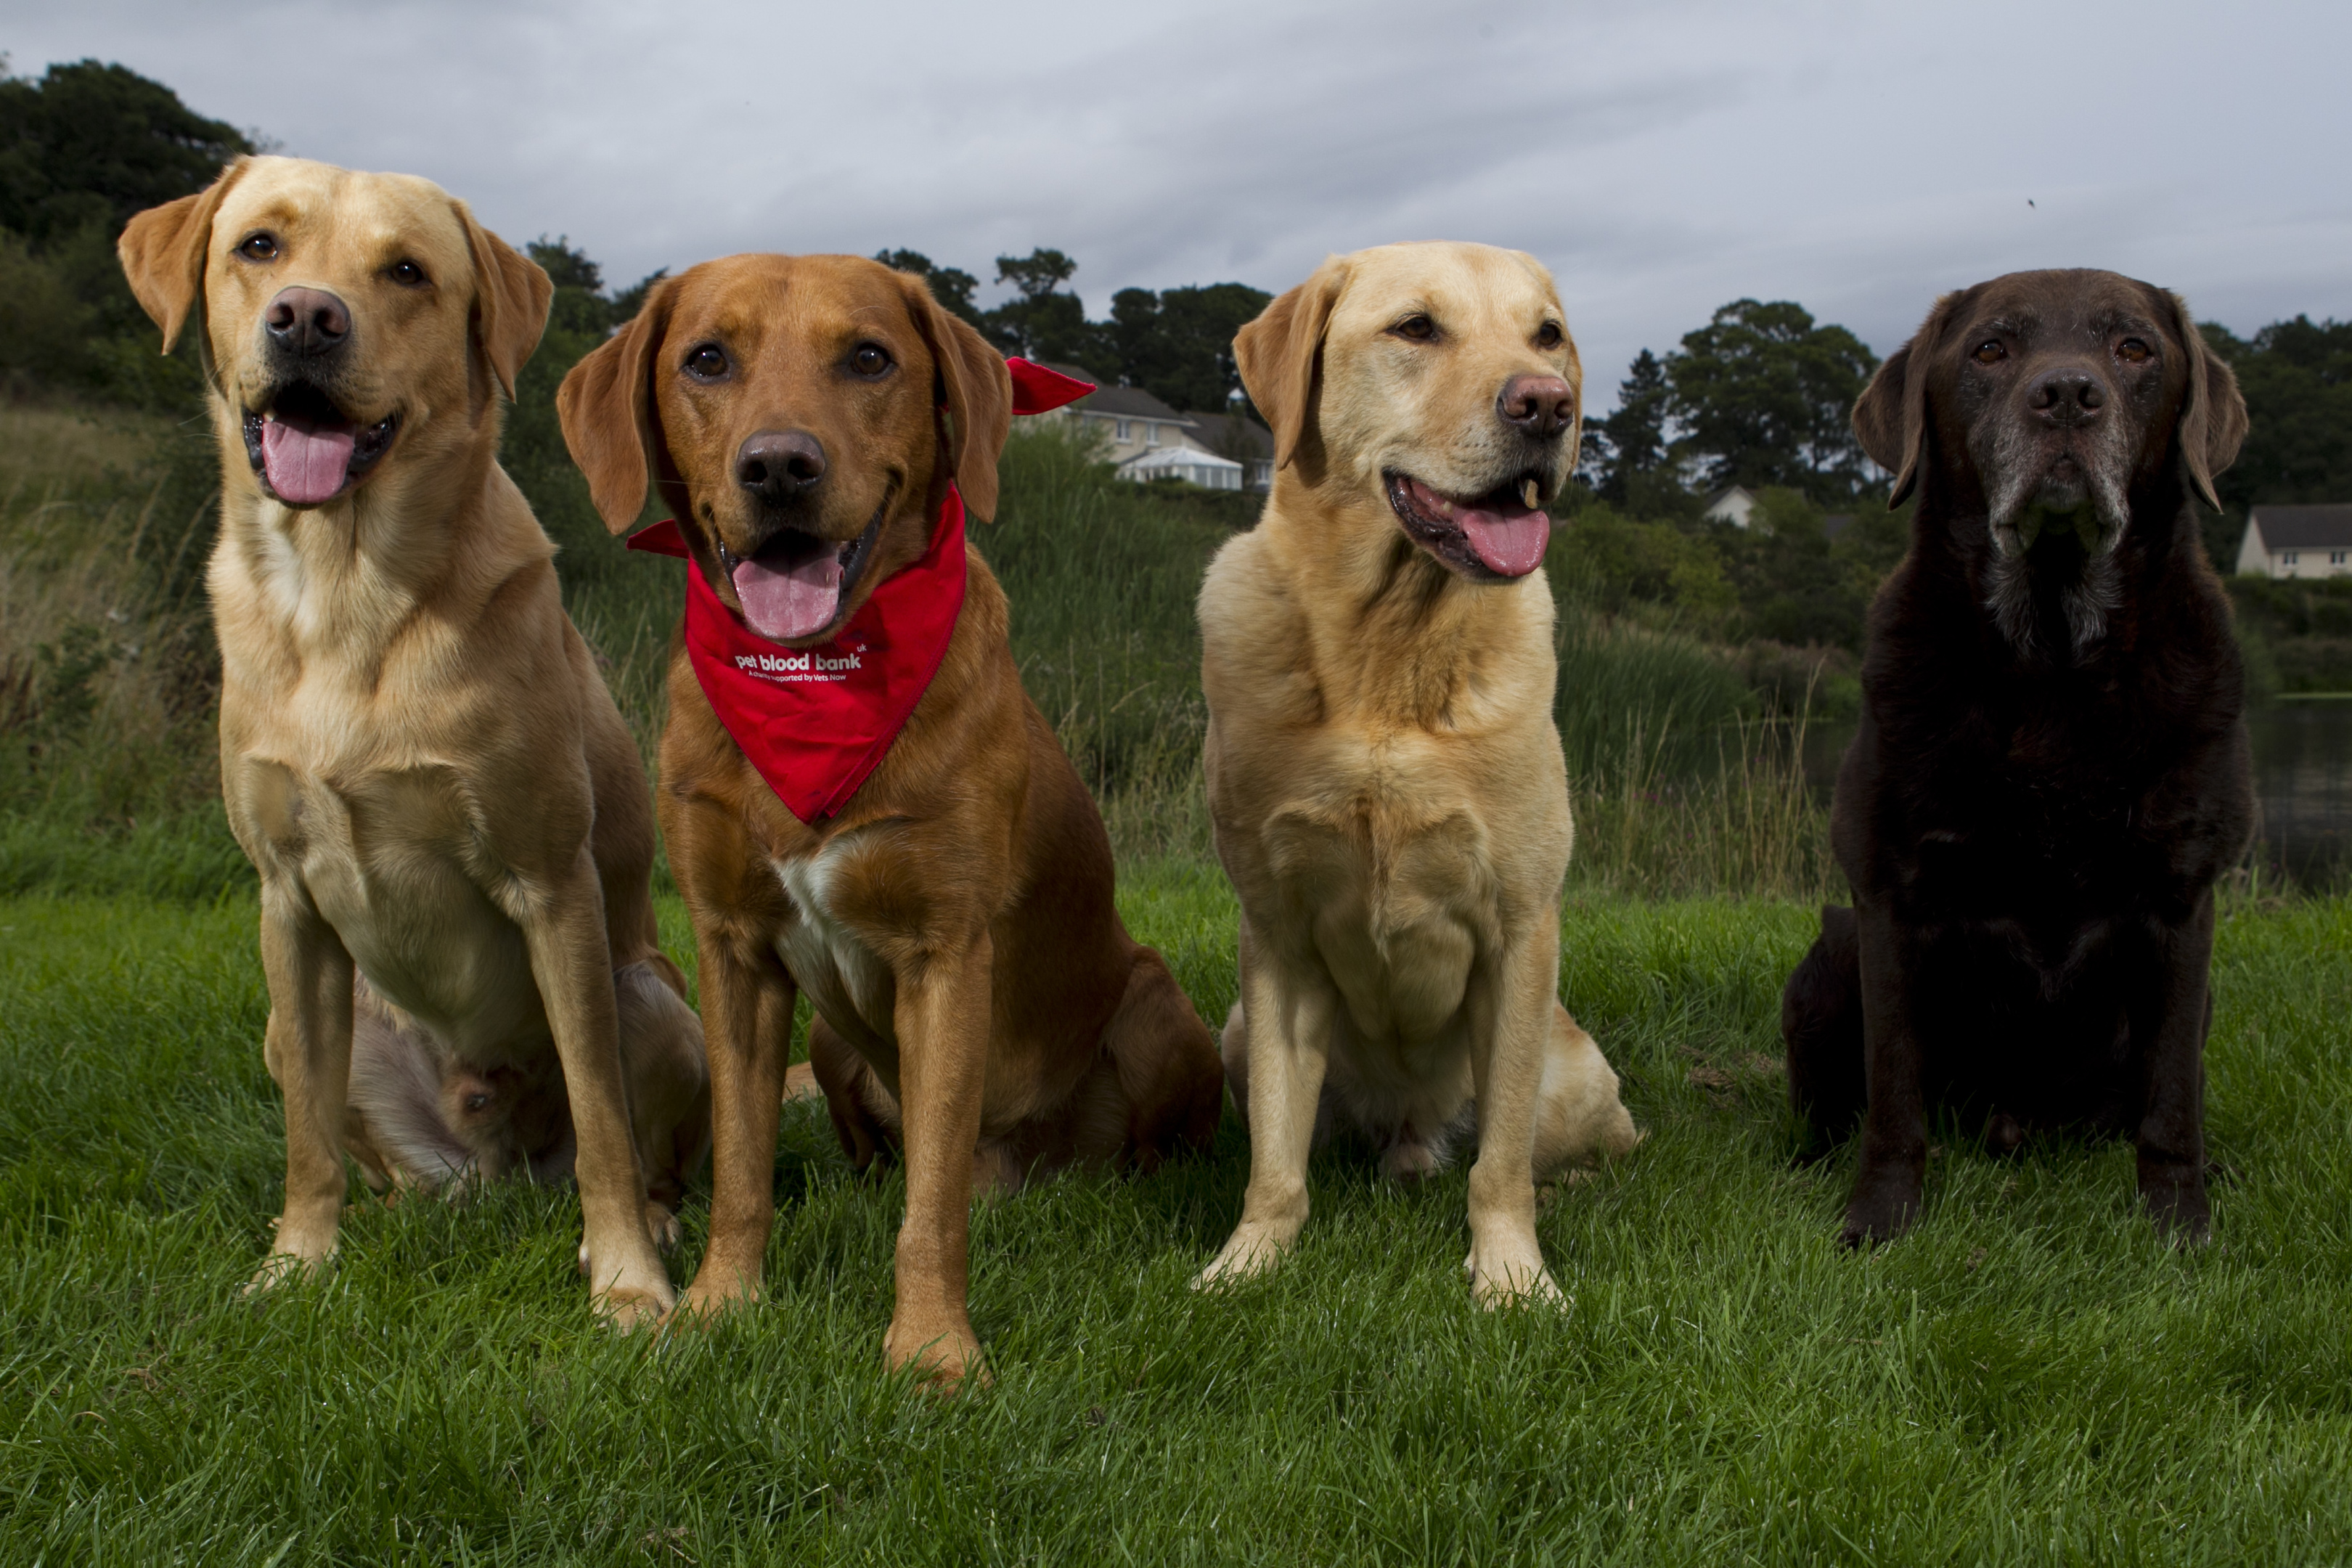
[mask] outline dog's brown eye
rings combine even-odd
[[[858,374],[870,377],[879,375],[891,367],[892,362],[887,353],[877,344],[864,343],[854,350],[850,357],[851,367]]]
[[[685,367],[689,374],[702,380],[716,380],[727,374],[729,365],[726,356],[718,346],[705,343],[693,349],[687,357]]]
[[[1558,347],[1563,340],[1564,332],[1559,322],[1546,321],[1539,329],[1536,337],[1537,346],[1547,350]]]
[[[248,259],[259,261],[275,259],[279,250],[273,237],[266,233],[257,233],[245,239],[238,247],[238,253]]]
[[[2006,348],[1999,340],[1990,340],[1977,346],[1971,356],[1979,363],[1989,365],[1999,363],[2006,357]]]
[[[412,260],[404,259],[393,265],[388,270],[388,275],[395,283],[406,288],[416,288],[424,286],[429,279],[419,266]]]
[[[2151,351],[2146,342],[2136,338],[2125,339],[2116,348],[2116,356],[2127,363],[2137,364],[2144,363],[2151,357]]]
[[[1433,320],[1425,314],[1415,314],[1398,322],[1391,330],[1396,334],[1415,342],[1428,342],[1436,336],[1437,329]]]

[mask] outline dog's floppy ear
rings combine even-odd
[[[1349,273],[1345,259],[1332,255],[1306,281],[1275,300],[1258,317],[1243,326],[1234,341],[1237,365],[1251,400],[1266,419],[1275,438],[1275,460],[1277,470],[1294,461],[1310,416],[1321,351],[1332,311]]]
[[[163,331],[162,353],[171,353],[202,296],[205,263],[214,218],[224,197],[244,174],[249,160],[242,155],[230,163],[206,190],[144,211],[131,218],[117,243],[117,253],[134,297]]]
[[[2184,299],[2167,289],[2162,295],[2171,310],[2171,331],[2186,351],[2188,379],[2177,435],[2181,455],[2193,488],[2210,509],[2221,510],[2213,478],[2233,464],[2249,429],[2249,416],[2232,368],[2206,343]]]
[[[480,225],[463,201],[451,202],[466,235],[476,278],[476,295],[469,328],[474,352],[479,353],[510,402],[514,398],[518,374],[538,345],[548,319],[552,294],[552,283],[544,270]]]
[[[675,279],[666,279],[651,286],[637,315],[572,368],[560,386],[556,400],[562,429],[572,458],[588,480],[592,500],[611,532],[622,533],[634,523],[645,505],[650,479],[649,457],[658,437],[652,401],[651,367],[666,335]]]
[[[1927,392],[1944,332],[1965,291],[1956,291],[1940,296],[1917,331],[1881,365],[1853,408],[1852,429],[1872,461],[1895,476],[1888,504],[1890,510],[1902,505],[1916,486],[1925,437]]]
[[[938,381],[937,400],[946,412],[940,463],[953,478],[969,513],[985,522],[993,519],[999,494],[998,464],[1009,431],[1012,414],[1012,381],[1003,357],[968,322],[938,304],[926,283],[914,274],[893,273],[915,322],[933,357]]]

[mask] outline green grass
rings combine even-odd
[[[2221,928],[2210,1077],[2217,1243],[2193,1257],[2166,1251],[2134,1211],[2128,1148],[2046,1143],[2009,1163],[1950,1141],[1931,1163],[1927,1213],[1910,1238],[1865,1258],[1831,1245],[1851,1156],[1792,1170],[1776,1057],[1777,985],[1811,935],[1811,912],[1784,902],[1570,902],[1562,992],[1615,1062],[1650,1142],[1616,1171],[1560,1191],[1540,1231],[1574,1305],[1562,1314],[1475,1312],[1457,1268],[1466,1243],[1459,1172],[1404,1192],[1343,1152],[1317,1158],[1311,1225],[1295,1258],[1266,1283],[1207,1299],[1184,1288],[1238,1214],[1246,1144],[1229,1117],[1213,1156],[1143,1180],[1064,1179],[976,1214],[971,1310],[998,1378],[992,1392],[941,1403],[880,1370],[900,1187],[854,1180],[814,1107],[787,1114],[767,1302],[728,1325],[659,1343],[599,1332],[571,1266],[578,1211],[569,1194],[507,1185],[467,1204],[353,1207],[339,1269],[261,1303],[239,1298],[278,1199],[280,1116],[257,1049],[265,1008],[249,903],[37,897],[0,900],[0,1231],[13,1263],[0,1289],[0,1560],[225,1563],[1318,1562],[2317,1563],[2352,1553],[2352,1099],[2342,1021],[2352,1013],[2352,903],[2232,904]],[[1213,870],[1175,862],[1129,875],[1123,904],[1213,1021],[1231,1001],[1233,903]],[[679,1279],[692,1269],[708,1200],[696,1194]],[[666,939],[690,961],[681,910],[668,902]]]

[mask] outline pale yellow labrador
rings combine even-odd
[[[1573,837],[1561,746],[1552,721],[1554,608],[1540,566],[1550,527],[1543,510],[1576,462],[1580,370],[1551,278],[1530,256],[1485,246],[1431,243],[1385,247],[1332,258],[1242,331],[1235,344],[1244,380],[1276,433],[1277,473],[1260,524],[1219,551],[1199,598],[1210,721],[1204,761],[1217,846],[1240,900],[1240,991],[1221,1048],[1251,1136],[1252,1168],[1240,1224],[1198,1282],[1205,1285],[1265,1269],[1293,1245],[1308,1214],[1305,1168],[1319,1129],[1344,1116],[1381,1144],[1387,1171],[1402,1178],[1436,1169],[1455,1141],[1474,1135],[1467,1267],[1478,1302],[1559,1297],[1535,1235],[1536,1177],[1570,1163],[1623,1153],[1638,1138],[1607,1061],[1558,1001],[1559,901]]]
[[[541,335],[551,293],[546,277],[430,182],[269,156],[237,160],[210,189],[134,217],[119,247],[130,283],[171,344],[198,320],[222,463],[222,518],[208,582],[223,661],[220,764],[229,821],[261,877],[261,950],[271,1003],[264,1051],[286,1101],[286,1205],[258,1283],[320,1263],[334,1250],[350,1152],[373,1178],[438,1187],[522,1165],[543,1176],[576,1173],[584,1223],[580,1259],[599,1309],[624,1325],[659,1315],[674,1299],[656,1243],[674,1234],[679,1185],[708,1143],[709,1101],[701,1036],[677,972],[659,952],[648,889],[655,831],[640,757],[560,599],[551,542],[496,460],[503,397]]]

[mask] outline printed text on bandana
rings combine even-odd
[[[814,649],[794,652],[735,654],[732,660],[739,669],[773,682],[845,681],[851,672],[861,670],[861,649],[838,654]]]

